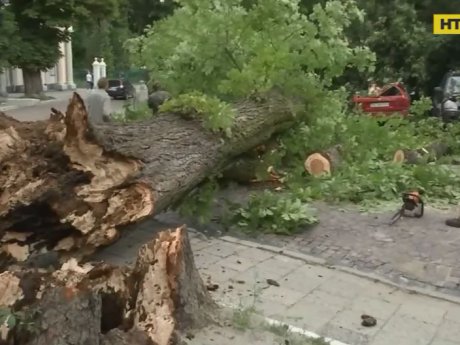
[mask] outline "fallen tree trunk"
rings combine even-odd
[[[149,344],[168,345],[175,343],[179,333],[191,329],[201,328],[216,321],[216,306],[210,297],[196,268],[186,230],[182,227],[172,231],[166,231],[140,249],[134,269],[113,267],[102,263],[79,266],[75,259],[66,262],[58,271],[30,270],[7,271],[0,274],[0,308],[3,312],[0,324],[0,344],[47,345],[76,345],[80,344],[143,345]]]
[[[396,151],[393,157],[393,162],[397,163],[418,164],[430,161],[431,160],[436,160],[445,155],[449,153],[450,149],[449,146],[444,143],[440,142],[436,142],[423,148],[410,150],[406,149],[401,149]]]
[[[304,163],[304,167],[306,171],[311,175],[316,177],[325,174],[329,174],[341,164],[340,146],[337,145],[333,147],[324,151],[319,152],[315,152],[309,155],[306,159]]]
[[[95,248],[113,243],[119,237],[120,227],[159,212],[178,201],[205,178],[227,166],[232,159],[266,141],[274,134],[289,127],[293,118],[292,105],[283,98],[275,93],[262,102],[247,100],[235,105],[237,115],[232,129],[233,137],[223,140],[222,136],[206,131],[198,120],[186,120],[174,114],[164,114],[147,121],[126,124],[108,123],[93,125],[89,122],[84,104],[80,96],[75,93],[69,105],[65,116],[54,110],[49,121],[26,123],[19,122],[0,114],[0,249],[3,264],[9,260],[25,261],[32,254],[54,251],[82,257],[92,253]]]
[[[223,170],[222,177],[225,180],[230,180],[242,184],[265,183],[265,182],[278,184],[281,177],[274,169],[269,162],[270,160],[269,156],[277,151],[279,144],[275,137],[267,142],[262,144],[238,157],[227,167]]]
[[[269,166],[258,158],[244,157],[240,157],[226,169],[225,169],[221,177],[225,180],[230,180],[242,184],[267,183],[273,183],[278,185],[282,185],[280,181],[281,177],[274,169],[272,166]]]

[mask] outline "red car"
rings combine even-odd
[[[390,115],[394,113],[399,113],[404,115],[408,114],[410,106],[410,97],[403,85],[399,83],[392,83],[384,86],[378,95],[374,96],[362,96],[356,95],[352,97],[352,102],[364,112],[368,113],[372,113],[372,115]]]

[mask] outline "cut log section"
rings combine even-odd
[[[330,175],[334,169],[335,169],[340,165],[341,161],[340,150],[340,146],[338,145],[325,151],[321,152],[315,152],[309,155],[306,159],[304,163],[304,167],[307,172],[311,175],[317,177],[325,174]]]
[[[132,223],[159,212],[176,203],[209,175],[219,172],[238,156],[273,137],[274,133],[290,128],[293,120],[292,104],[279,94],[272,94],[263,102],[243,101],[234,105],[237,113],[232,131],[233,136],[224,140],[221,136],[204,129],[199,120],[186,120],[174,114],[164,114],[146,121],[124,124],[116,123],[90,124],[83,100],[75,92],[65,115],[55,111],[49,121],[24,123],[0,114],[0,266],[11,259],[24,260],[27,256],[54,251],[82,257],[92,253],[97,247],[109,245],[118,239],[121,226]]]
[[[204,327],[216,321],[217,306],[212,300],[196,268],[186,230],[182,227],[172,231],[161,232],[158,237],[145,245],[140,249],[134,269],[113,267],[102,263],[80,265],[73,259],[65,263],[59,270],[52,272],[32,270],[7,271],[0,274],[0,308],[9,312],[11,317],[15,317],[17,322],[0,325],[0,343],[11,344],[40,345],[84,344],[141,345],[149,344],[164,345],[173,344],[178,332]]]
[[[401,149],[396,151],[393,157],[393,163],[397,163],[418,164],[430,161],[431,160],[436,160],[445,155],[449,153],[449,146],[441,142],[437,142],[423,148],[410,150],[405,149]]]

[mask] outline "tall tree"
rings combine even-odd
[[[147,27],[148,26],[153,24],[154,22],[172,14],[174,10],[178,5],[178,2],[174,0],[130,0],[128,3],[128,10],[127,12],[129,20],[130,30],[137,34],[142,34]]]
[[[13,15],[17,30],[17,41],[9,61],[11,65],[19,67],[23,70],[25,93],[30,96],[42,94],[43,90],[40,72],[53,67],[62,55],[59,46],[60,42],[64,42],[70,39],[69,27],[80,22],[90,25],[112,15],[117,12],[117,0],[100,1],[96,0],[44,0],[40,1],[28,0],[11,0],[7,10]],[[7,50],[11,52],[9,46]]]
[[[4,67],[8,65],[8,60],[13,54],[16,46],[14,42],[15,37],[16,26],[13,15],[8,9],[8,7],[5,2],[0,1],[0,58],[0,70]]]
[[[114,16],[105,18],[94,25],[89,26],[84,23],[78,24],[74,27],[75,30],[72,38],[74,55],[74,66],[84,76],[86,69],[91,68],[91,64],[95,57],[104,57],[107,64],[107,75],[113,74],[116,71],[125,70],[129,65],[128,53],[124,47],[124,42],[133,36],[129,28],[128,18],[129,2],[126,0],[117,0],[119,9],[118,13]]]

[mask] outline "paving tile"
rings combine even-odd
[[[421,321],[435,325],[440,324],[444,317],[447,312],[443,304],[437,301],[423,296],[407,295],[406,299],[397,312],[396,315],[402,315],[410,317],[415,319]]]
[[[281,285],[282,281],[282,277],[288,274],[282,270],[278,270],[278,271],[271,269],[266,265],[258,264],[239,274],[235,278],[235,280],[239,280],[243,281],[248,284],[254,284],[258,282],[263,285],[267,285],[266,282],[267,279],[272,279],[278,281]]]
[[[234,308],[248,308],[256,305],[256,302],[253,297],[245,295],[233,294],[223,294],[218,291],[216,292],[211,292],[211,295],[217,303],[221,303],[227,306]]]
[[[273,317],[292,325],[314,332],[319,332],[328,322],[332,320],[339,310],[335,307],[324,305],[319,302],[309,302],[302,300],[289,308],[281,315],[279,315]]]
[[[210,241],[198,239],[191,239],[190,241],[191,247],[193,252],[196,253],[212,245],[212,244]]]
[[[449,320],[445,320],[440,326],[436,335],[438,337],[442,339],[452,341],[456,341],[459,345],[460,343],[460,320],[454,321]]]
[[[366,334],[360,331],[353,329],[347,328],[333,322],[329,322],[329,323],[319,330],[319,334],[323,335],[323,336],[335,339],[344,342],[348,344],[357,345],[368,345],[370,340],[371,340],[372,336],[371,334]]]
[[[196,265],[198,269],[207,268],[212,267],[210,266],[215,266],[217,262],[221,260],[221,257],[213,255],[212,254],[199,252],[194,254],[194,260]]]
[[[339,311],[331,321],[329,326],[333,328],[342,328],[354,331],[362,335],[365,339],[369,340],[371,336],[375,335],[383,326],[387,319],[383,319],[378,317],[371,314],[369,314],[377,318],[377,325],[373,327],[365,327],[361,325],[362,320],[361,318],[362,312],[352,309],[346,308],[346,309]]]
[[[248,297],[248,300],[252,301],[253,303],[261,301],[261,287],[248,284],[239,284],[235,283],[231,280],[228,282],[223,282],[220,284],[219,289],[212,294],[216,296],[219,295],[226,295],[232,298],[232,296],[238,299],[241,297]]]
[[[359,293],[365,289],[359,284],[359,278],[354,281],[349,281],[339,278],[335,276],[330,277],[332,278],[327,279],[320,285],[318,289],[320,289],[332,295],[335,295],[350,299],[356,297]]]
[[[222,258],[225,258],[231,255],[235,254],[235,251],[236,253],[238,247],[234,245],[225,243],[223,242],[216,242],[218,243],[213,243],[209,246],[201,250],[201,252],[206,253],[207,253],[218,256]]]
[[[237,255],[231,255],[217,262],[216,265],[221,266],[222,266],[233,269],[240,272],[243,272],[256,265],[256,263],[255,262],[250,260],[251,259],[242,258]]]
[[[395,313],[385,325],[383,325],[382,331],[377,334],[374,340],[379,344],[384,344],[380,338],[384,338],[389,336],[393,339],[399,339],[396,343],[392,342],[388,338],[386,344],[402,344],[406,345],[406,341],[410,344],[428,345],[435,335],[436,334],[437,326],[406,316],[396,315]]]
[[[261,291],[261,297],[262,300],[266,299],[289,306],[293,305],[300,300],[305,296],[305,294],[294,290],[281,287],[271,286]]]
[[[334,308],[337,312],[345,308],[350,306],[351,300],[347,298],[340,296],[331,294],[319,288],[314,290],[302,299],[301,302],[310,303],[318,303],[324,306]]]
[[[305,264],[303,261],[291,259],[287,257],[279,256],[275,256],[260,263],[255,266],[258,269],[266,272],[270,272],[278,276],[284,276],[288,274],[297,268]]]
[[[432,345],[459,345],[460,343],[460,339],[459,339],[455,341],[451,341],[443,339],[437,337],[429,344]]]
[[[389,332],[380,332],[374,339],[370,341],[369,345],[431,345],[431,338],[422,339],[419,337],[414,336],[414,337],[401,336],[400,334]]]
[[[275,255],[271,252],[270,252],[255,248],[245,248],[247,249],[242,249],[237,251],[236,255],[239,257],[251,260],[256,264],[266,260],[274,256]]]
[[[396,303],[390,303],[382,299],[378,298],[373,298],[365,296],[359,296],[353,300],[349,308],[360,315],[365,314],[370,315],[376,318],[379,324],[383,324],[387,320],[399,309],[400,305]]]
[[[444,316],[445,319],[455,321],[459,321],[460,319],[460,305],[456,304],[449,303],[447,304],[446,302],[446,308],[445,306],[446,312],[446,313]]]
[[[215,266],[215,267],[204,268],[199,271],[201,275],[206,282],[210,276],[210,281],[213,283],[229,283],[233,277],[237,275],[239,273],[238,271],[227,268],[223,268]]]
[[[310,266],[301,266],[282,278],[280,282],[281,286],[289,288],[307,294],[320,285],[326,280],[324,272],[318,270],[314,267]]]
[[[277,315],[284,315],[286,311],[289,308],[285,304],[279,303],[272,300],[266,299],[257,299],[255,305],[256,310],[260,313],[266,317],[272,318],[276,318]]]
[[[458,264],[460,257],[460,233],[445,226],[445,218],[454,217],[458,212],[458,208],[445,211],[428,208],[422,223],[416,219],[403,219],[392,227],[388,227],[388,221],[391,217],[391,211],[363,214],[351,209],[344,211],[341,206],[327,205],[319,203],[315,205],[321,221],[318,225],[294,237],[290,238],[261,234],[257,240],[279,248],[287,247],[292,252],[298,252],[306,255],[311,254],[331,262],[335,262],[341,257],[340,261],[342,265],[352,268],[357,267],[367,271],[371,271],[395,282],[408,285],[415,283],[427,287],[432,287],[436,284],[447,287],[445,292],[458,295],[458,289],[453,285],[447,286],[449,276],[460,278],[460,271]],[[398,279],[405,271],[407,279],[402,280]]]

